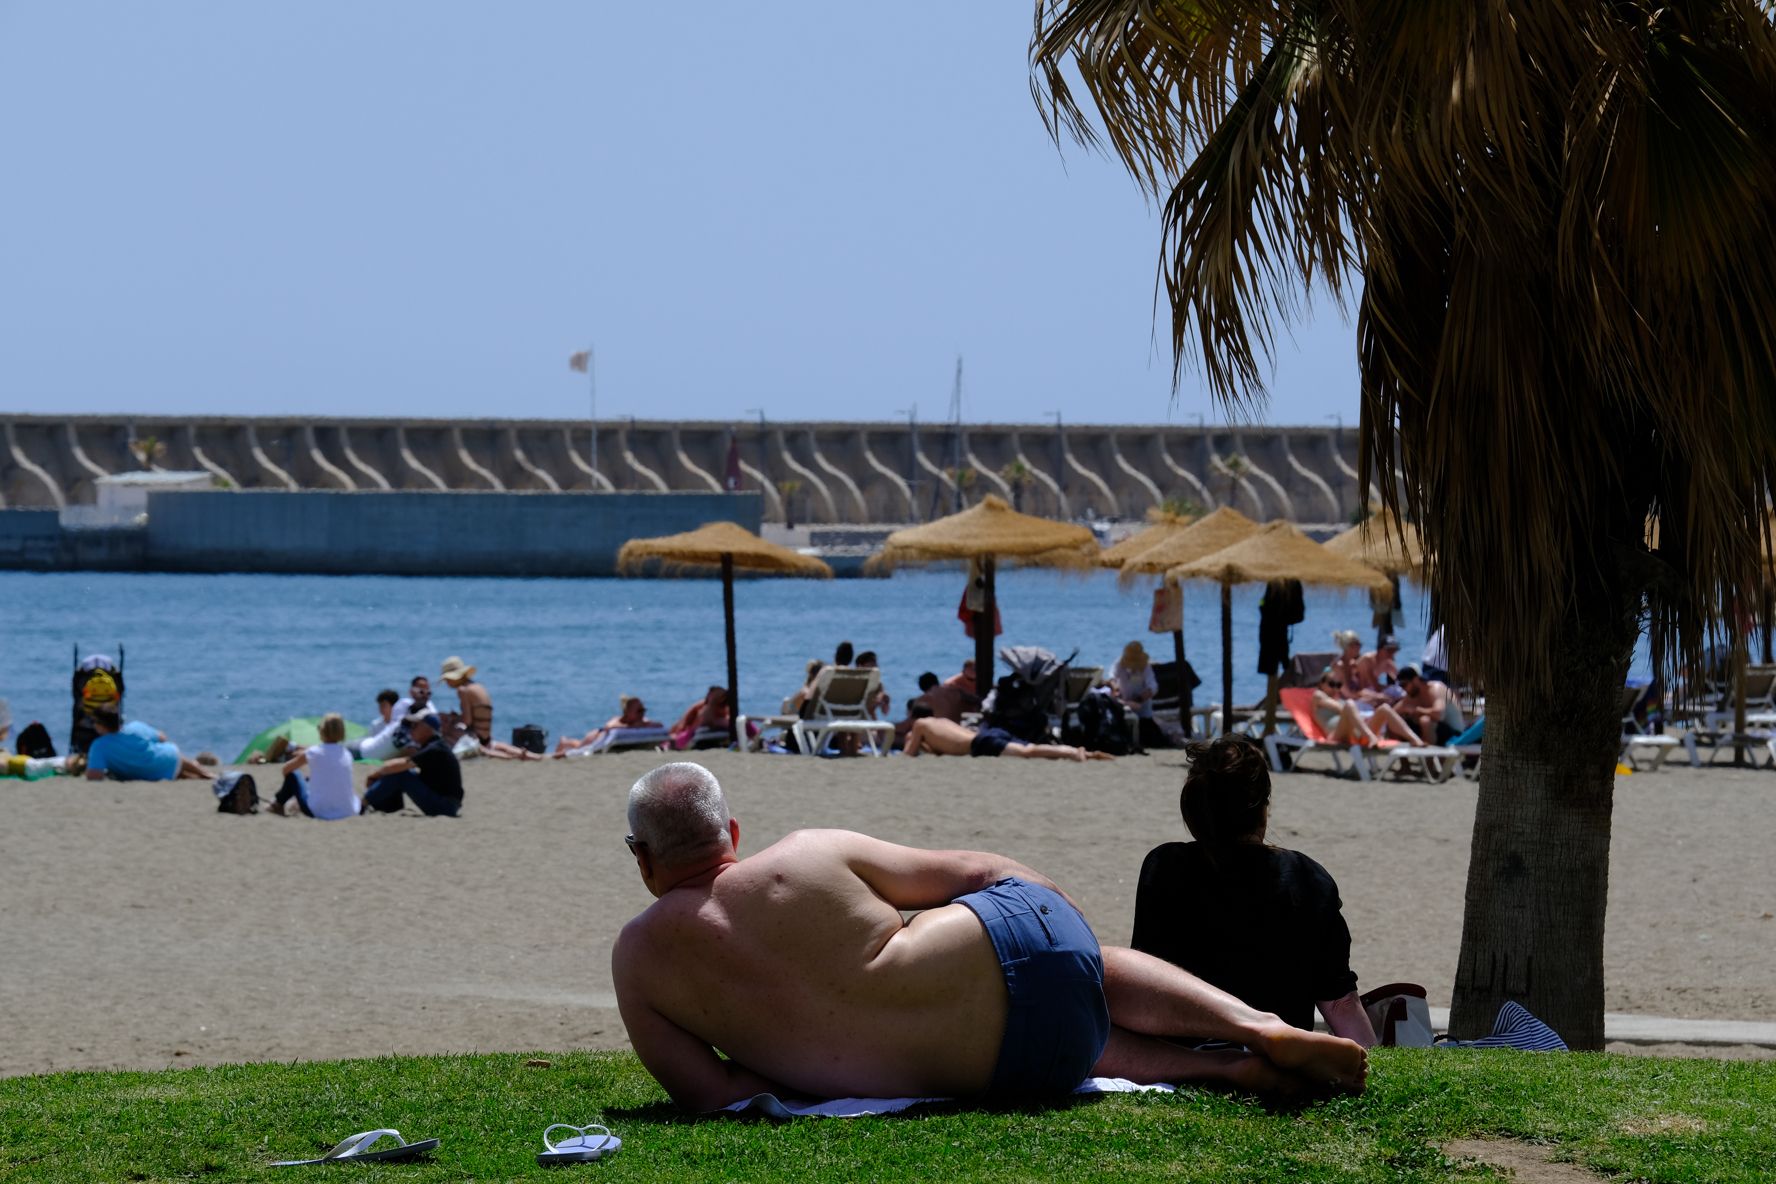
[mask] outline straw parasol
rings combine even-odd
[[[778,575],[831,578],[832,570],[824,561],[763,540],[738,524],[715,521],[693,531],[655,538],[631,540],[620,549],[617,560],[619,571],[628,573],[654,560],[666,571],[720,567],[722,577],[731,739],[738,741],[739,704],[736,653],[733,574],[736,567]]]
[[[1128,584],[1141,574],[1164,576],[1170,569],[1224,549],[1249,537],[1260,529],[1259,524],[1230,507],[1222,507],[1180,529],[1158,539],[1154,544],[1126,559],[1120,565],[1119,581]],[[1223,638],[1231,634],[1231,600],[1228,592],[1222,598]],[[1182,628],[1174,632],[1174,653],[1179,665],[1181,678],[1184,655]],[[1223,647],[1224,688],[1231,685],[1230,649]]]
[[[1148,526],[1104,549],[1099,556],[1100,567],[1120,568],[1126,560],[1172,537],[1196,521],[1193,516],[1177,514],[1156,508],[1148,511],[1146,515]]]
[[[1400,522],[1391,514],[1384,511],[1369,518],[1323,544],[1324,549],[1340,557],[1370,566],[1391,576],[1418,574],[1423,564],[1423,552],[1418,530],[1413,524]]]
[[[1291,579],[1318,586],[1353,587],[1378,590],[1391,587],[1389,576],[1375,569],[1331,553],[1288,522],[1273,522],[1225,549],[1169,569],[1165,579],[1176,584],[1191,579],[1218,582],[1222,587],[1223,691],[1224,728],[1232,710],[1231,621],[1231,587],[1237,583],[1270,582]]]
[[[1021,565],[1082,569],[1094,566],[1100,551],[1094,535],[1085,527],[1020,513],[996,495],[989,495],[978,504],[934,522],[894,532],[887,539],[881,552],[869,561],[869,568],[891,570],[896,566],[955,560],[978,561],[984,583],[984,605],[974,620],[976,687],[982,695],[993,680],[993,639],[996,616],[995,569],[998,560],[1009,559]]]

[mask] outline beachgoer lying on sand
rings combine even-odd
[[[1411,744],[1419,743],[1419,736],[1389,705],[1377,705],[1366,718],[1360,711],[1357,703],[1342,697],[1343,684],[1335,665],[1323,671],[1314,692],[1313,712],[1328,740],[1343,744],[1375,745],[1380,742],[1375,727],[1381,727],[1382,733]]]
[[[414,754],[387,762],[368,773],[363,800],[363,809],[394,813],[402,808],[404,795],[427,816],[459,814],[464,797],[460,762],[440,734],[441,722],[436,714],[430,711],[406,716],[404,723],[417,748]]]
[[[1295,1027],[1311,1030],[1316,1006],[1331,1032],[1368,1047],[1376,1043],[1349,964],[1351,936],[1342,914],[1337,885],[1323,867],[1304,854],[1265,844],[1272,783],[1264,752],[1256,742],[1244,736],[1230,735],[1189,746],[1189,765],[1180,796],[1182,819],[1195,842],[1166,842],[1148,853],[1140,871],[1131,946],[1186,969],[1258,1009],[1273,1012]]]
[[[579,739],[564,736],[559,739],[553,755],[560,757],[579,748],[597,744],[614,730],[637,728],[658,728],[662,726],[659,721],[646,718],[646,706],[639,697],[623,694],[620,698],[620,712],[603,725],[587,733]]]
[[[268,808],[273,815],[287,815],[287,805],[293,798],[301,814],[323,820],[334,820],[358,816],[362,803],[352,784],[352,754],[344,742],[346,727],[342,715],[331,713],[323,717],[318,727],[321,743],[305,748],[283,764],[283,784]],[[304,779],[301,769],[309,768],[310,776]]]
[[[907,734],[904,751],[906,756],[915,757],[926,751],[942,756],[1009,757],[1078,761],[1095,760],[1113,761],[1115,756],[1070,745],[1024,742],[1002,729],[984,725],[977,731],[960,724],[932,716],[914,720]]]
[[[455,746],[459,756],[484,756],[496,759],[537,760],[545,759],[542,755],[493,738],[492,729],[494,713],[490,695],[486,688],[472,679],[478,667],[464,663],[460,657],[450,656],[442,664],[441,678],[459,695],[459,710],[452,721],[446,721],[444,735]],[[473,737],[475,744],[461,743],[468,737]]]
[[[719,686],[710,686],[703,698],[691,704],[677,722],[672,725],[670,747],[682,751],[694,742],[699,731],[705,729],[727,730],[730,726],[730,711],[728,706],[726,688]]]
[[[193,760],[181,755],[177,746],[166,740],[165,734],[140,721],[124,723],[116,711],[101,709],[90,714],[97,734],[87,752],[86,778],[90,780],[104,780],[108,776],[118,780],[159,781],[182,779],[212,780],[212,775]]]
[[[1201,1080],[1273,1094],[1365,1087],[1366,1052],[1350,1040],[1302,1031],[1155,957],[1099,944],[1072,902],[1050,880],[1013,860],[986,852],[919,850],[844,831],[798,831],[744,861],[737,856],[740,829],[715,778],[701,766],[682,762],[653,770],[629,791],[627,838],[643,883],[657,900],[621,930],[611,956],[615,993],[631,1044],[642,1062],[684,1110],[706,1112],[764,1092],[815,1097],[1064,1096],[1091,1074],[1149,1083]],[[1169,1042],[1173,1037],[1223,1040],[1251,1051],[1201,1051]]]

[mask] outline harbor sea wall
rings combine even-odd
[[[760,496],[764,521],[835,526],[926,521],[993,492],[1033,513],[1068,519],[1138,519],[1156,504],[1184,501],[1204,512],[1228,504],[1258,521],[1285,519],[1304,525],[1344,524],[1378,492],[1358,490],[1356,432],[1327,426],[940,424],[908,422],[608,421],[526,420],[427,420],[0,415],[0,506],[61,508],[94,502],[95,482],[108,475],[152,468],[207,472],[220,488],[247,491],[561,493],[573,491],[719,493],[739,488]]]
[[[629,539],[684,532],[710,521],[729,520],[756,531],[761,525],[761,499],[757,493],[418,493],[266,492],[220,491],[149,493],[146,523],[93,529],[68,524],[68,512],[21,510],[0,512],[0,566],[38,570],[107,570],[351,574],[549,576],[607,576],[615,574],[616,551]]]

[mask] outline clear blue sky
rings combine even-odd
[[[1028,93],[1031,0],[628,4],[532,0],[510,6],[442,0],[116,3],[0,0],[0,99],[7,155],[0,235],[0,403],[12,411],[554,417],[585,415],[586,383],[565,366],[570,353],[595,343],[602,415],[872,419],[945,417],[956,354],[965,356],[964,414],[972,421],[1183,422],[1216,417],[1192,367],[1173,398],[1166,327],[1153,319],[1157,216],[1117,163],[1072,145],[1056,153]],[[1266,422],[1316,424],[1356,415],[1354,330],[1325,303],[1280,359]]]

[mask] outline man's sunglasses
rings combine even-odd
[[[626,834],[624,838],[625,843],[631,854],[635,852],[638,842],[633,834]]]

